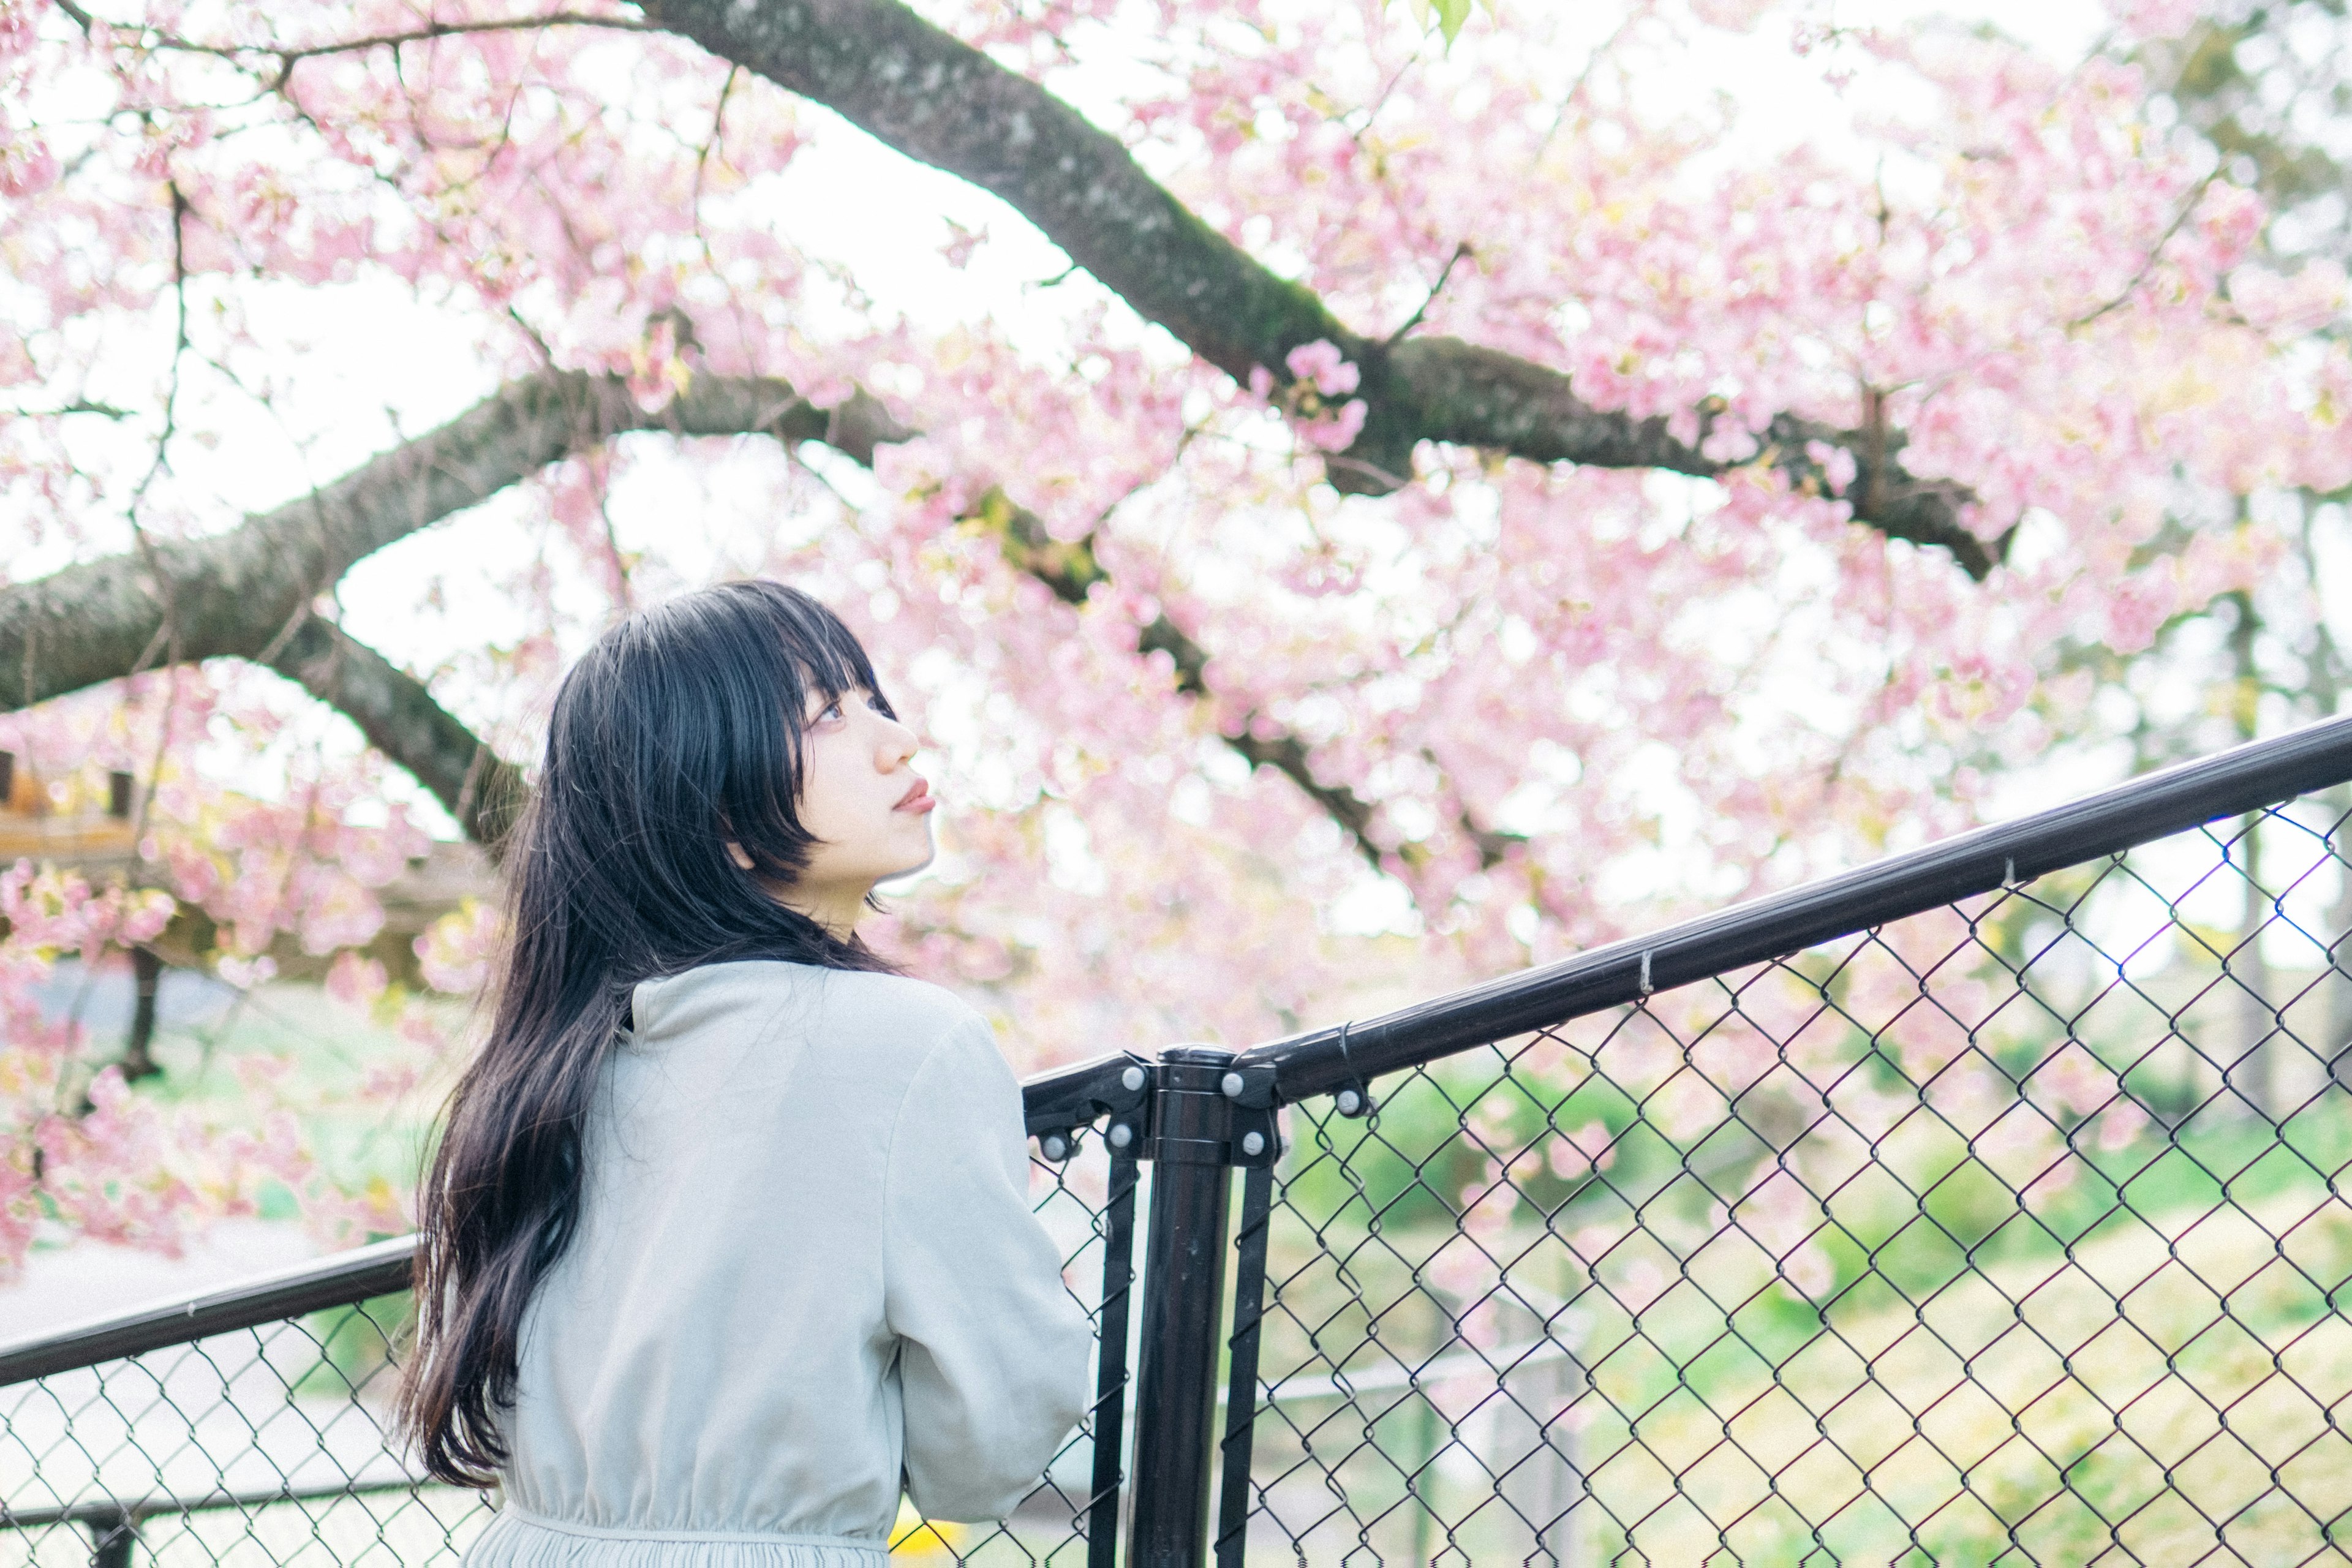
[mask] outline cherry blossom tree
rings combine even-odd
[[[397,1227],[397,1195],[335,1193],[269,1103],[236,1131],[169,1119],[35,997],[59,957],[167,942],[239,985],[301,963],[415,1041],[397,1093],[455,1047],[429,996],[478,986],[497,913],[470,902],[412,943],[382,942],[383,890],[439,832],[490,847],[530,783],[535,721],[568,651],[627,608],[719,573],[774,573],[840,605],[933,742],[949,851],[878,934],[916,972],[989,997],[1026,1059],[1282,1031],[1371,963],[1426,984],[1553,957],[1677,907],[1734,896],[1970,822],[1989,779],[2081,728],[2101,676],[2081,649],[2130,658],[2179,617],[2263,583],[2293,543],[2281,525],[2200,498],[2340,489],[2352,476],[2338,269],[2264,251],[2265,205],[2201,138],[2152,121],[2136,45],[2189,26],[2180,5],[2120,5],[2105,48],[2075,60],[1939,20],[1859,30],[1808,0],[1633,0],[1567,16],[1241,0],[1055,0],[1013,6],[869,0],[279,4],[9,2],[0,37],[0,247],[6,256],[0,744],[68,803],[113,772],[135,781],[135,865],[116,888],[27,861],[0,884],[0,1080],[12,1146],[0,1169],[0,1261],[21,1254],[34,1220],[162,1246],[275,1175],[352,1230]],[[939,227],[950,270],[1018,240],[1058,252],[1055,272],[946,327],[814,253],[793,190],[842,126],[989,195],[988,223]],[[348,466],[284,475],[268,507],[239,516],[205,454],[259,421],[324,451],[353,409],[318,406],[298,321],[392,291],[447,328],[479,397]],[[470,563],[509,623],[436,663],[352,629],[446,614]],[[1701,60],[1785,84],[1754,103],[1687,90]],[[1344,911],[1387,911],[1381,946],[1349,940]]]

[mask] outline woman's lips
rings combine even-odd
[[[918,777],[892,809],[920,814],[934,810],[938,803],[929,793],[927,782]]]

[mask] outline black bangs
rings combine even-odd
[[[831,610],[812,598],[790,612],[794,623],[787,646],[803,661],[799,678],[805,688],[821,693],[827,700],[835,700],[861,689],[872,694],[878,710],[897,717],[881,689],[867,653],[846,626]]]

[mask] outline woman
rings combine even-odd
[[[932,796],[908,765],[918,745],[881,695],[867,657],[841,622],[809,596],[772,583],[732,583],[691,594],[614,627],[561,685],[538,788],[509,848],[512,926],[488,1040],[457,1085],[423,1189],[416,1342],[401,1390],[401,1417],[432,1476],[463,1486],[503,1485],[505,1505],[466,1557],[477,1568],[553,1564],[808,1568],[880,1564],[903,1490],[933,1519],[999,1519],[1034,1484],[1086,1403],[1088,1326],[1061,1281],[1056,1250],[1029,1210],[1019,1090],[982,1017],[941,990],[897,974],[853,930],[876,882],[929,864]]]

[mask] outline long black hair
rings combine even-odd
[[[813,690],[831,700],[862,688],[887,712],[868,657],[840,619],[809,595],[775,583],[747,581],[704,588],[635,616],[608,631],[564,677],[554,703],[542,772],[506,849],[510,922],[487,1040],[456,1086],[421,1186],[415,1339],[401,1380],[399,1417],[430,1475],[447,1483],[486,1487],[509,1457],[499,1417],[514,1402],[520,1323],[534,1288],[567,1247],[579,1219],[583,1127],[598,1076],[638,982],[713,962],[761,956],[869,972],[891,967],[855,938],[841,939],[764,890],[803,870],[815,840],[801,824],[803,711]],[[754,865],[740,869],[724,846],[739,842]]]

